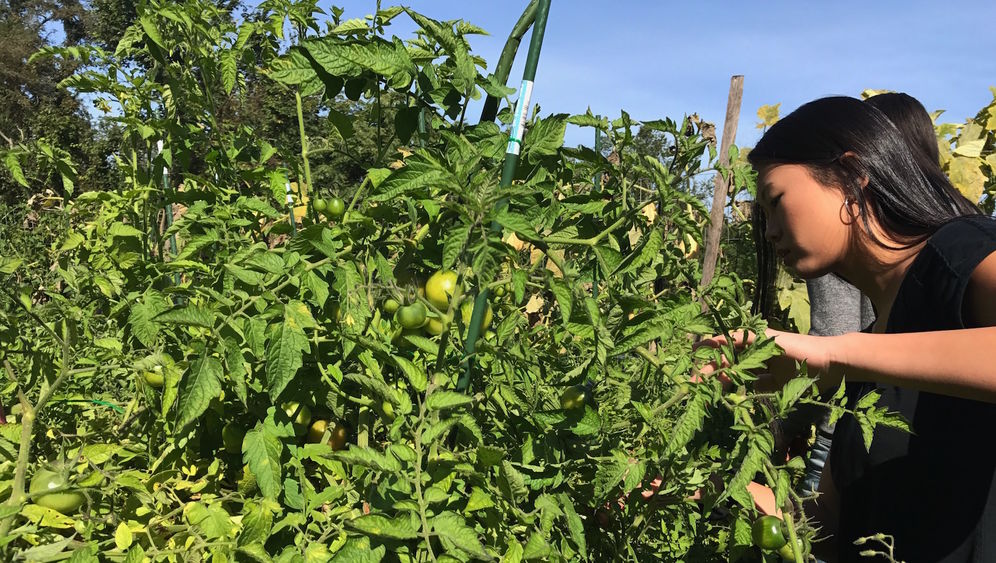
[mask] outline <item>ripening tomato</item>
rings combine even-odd
[[[332,449],[334,451],[338,451],[344,449],[346,446],[347,440],[349,436],[348,428],[341,422],[336,422],[331,432],[328,444]]]
[[[327,421],[323,419],[316,419],[311,425],[308,430],[306,440],[307,443],[320,443],[324,435],[328,425]]]
[[[458,278],[457,273],[451,270],[440,270],[433,274],[427,281],[425,285],[425,293],[426,299],[438,309],[446,312],[449,308],[449,301],[455,290]]]
[[[313,208],[315,212],[322,214],[326,213],[327,207],[327,202],[320,198],[315,198],[312,203]]]
[[[29,488],[29,493],[34,495],[33,500],[35,504],[51,509],[66,515],[74,513],[81,507],[85,500],[84,495],[76,490],[68,489],[61,492],[45,493],[47,491],[64,487],[67,481],[64,475],[45,469],[41,469],[32,477]]]
[[[469,326],[472,316],[474,306],[474,302],[471,300],[466,300],[461,306],[461,315],[465,326]],[[493,319],[493,312],[490,304],[487,304],[481,329],[486,329],[490,327]]]

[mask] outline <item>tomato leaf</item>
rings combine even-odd
[[[183,427],[200,417],[207,408],[212,400],[219,396],[222,390],[221,382],[223,373],[220,361],[206,352],[193,363],[185,380],[186,384],[180,396],[180,403],[179,426]]]
[[[352,445],[346,450],[337,452],[333,454],[334,458],[350,465],[367,467],[378,471],[387,472],[399,472],[402,468],[400,462],[396,458],[377,451],[371,448],[363,448]]]
[[[432,518],[430,525],[435,533],[442,541],[444,545],[449,544],[473,556],[484,559],[491,559],[490,555],[486,552],[477,534],[473,528],[469,527],[463,517],[455,513],[446,511]]]
[[[392,356],[392,360],[396,363],[414,389],[420,393],[426,390],[428,381],[425,371],[406,358],[398,356]]]
[[[245,504],[244,515],[242,521],[242,529],[238,538],[238,545],[245,546],[255,543],[261,543],[268,539],[272,528],[273,520],[273,513],[267,503],[259,503],[251,502]]]
[[[155,317],[155,321],[167,324],[175,324],[183,326],[193,326],[211,329],[214,325],[214,315],[208,308],[192,305],[189,306],[177,307],[159,314]]]
[[[284,309],[284,319],[282,323],[276,326],[268,340],[266,351],[266,373],[269,395],[275,400],[279,397],[303,363],[303,354],[311,348],[303,328],[314,321],[301,323],[305,317],[300,308],[304,305],[296,302],[297,306],[289,303]],[[310,314],[305,318],[310,319]]]
[[[428,410],[443,410],[465,406],[473,403],[473,399],[470,397],[461,393],[450,391],[436,391],[429,395],[426,403]]]
[[[363,533],[370,535],[402,540],[413,539],[417,537],[418,530],[407,516],[399,516],[392,519],[376,514],[370,514],[346,521],[347,526]]]
[[[248,464],[250,470],[255,477],[260,490],[267,499],[275,499],[279,496],[281,489],[281,466],[280,459],[283,449],[283,445],[279,439],[277,431],[272,422],[272,418],[268,417],[264,423],[260,424],[257,428],[247,432],[243,441],[242,452],[244,462]]]

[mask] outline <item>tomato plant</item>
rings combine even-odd
[[[0,256],[0,351],[5,377],[0,396],[16,423],[0,424],[3,560],[13,560],[42,545],[48,558],[172,561],[253,559],[263,561],[734,560],[751,548],[755,510],[745,485],[762,476],[802,535],[813,533],[791,488],[799,469],[776,458],[769,423],[804,402],[859,414],[864,425],[895,421],[866,402],[857,406],[820,398],[805,372],[777,393],[754,393],[754,370],[778,350],[764,337],[734,356],[724,376],[744,391],[731,401],[718,380],[692,381],[694,366],[718,358],[719,350],[693,349],[691,335],[745,329],[763,333],[766,323],[750,312],[745,281],[727,272],[701,288],[701,264],[678,246],[701,239],[708,212],[684,187],[699,173],[716,171],[716,151],[696,116],[638,122],[622,111],[617,117],[529,113],[517,173],[510,187],[499,183],[513,115],[506,69],[491,71],[468,46],[478,27],[463,21],[439,22],[407,8],[385,8],[365,19],[348,19],[336,8],[324,20],[313,2],[263,2],[251,18],[239,22],[207,0],[145,3],[113,53],[95,48],[47,49],[40,56],[86,59],[68,85],[116,107],[126,143],[116,157],[123,184],[111,191],[79,190],[56,209],[37,256]],[[291,182],[317,196],[311,163],[323,151],[348,153],[367,142],[376,145],[353,184],[334,187],[345,198],[324,201],[328,221],[287,209]],[[294,109],[329,124],[319,131],[299,125],[291,141],[230,118],[263,87],[280,91]],[[72,485],[101,492],[59,518],[29,501],[23,477],[58,462],[76,477]],[[470,357],[465,352],[470,305],[487,288],[497,289],[483,319],[489,328]],[[568,125],[599,133],[608,151],[563,146]],[[483,95],[501,107],[495,118],[472,123],[467,107]],[[654,135],[668,149],[652,159],[638,144],[636,133]],[[660,477],[659,502],[637,502],[642,482]],[[407,18],[418,30],[409,39],[388,36],[395,18]],[[346,113],[332,101],[357,100]],[[750,177],[738,162],[737,181]]]

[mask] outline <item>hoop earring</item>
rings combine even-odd
[[[858,219],[852,214],[850,206],[853,202],[851,201],[849,197],[846,197],[841,206],[840,211],[844,211],[846,208],[847,217],[854,221]],[[842,215],[841,220],[846,224],[851,224],[844,220]]]

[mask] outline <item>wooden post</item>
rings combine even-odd
[[[710,223],[706,236],[705,252],[701,287],[706,287],[712,280],[715,274],[720,247],[721,237],[724,224],[726,200],[728,195],[728,182],[724,176],[718,172],[715,176],[715,188],[710,217]],[[735,139],[738,124],[743,92],[743,75],[733,75],[731,81],[719,155],[719,168],[725,168],[729,166],[729,150]]]

